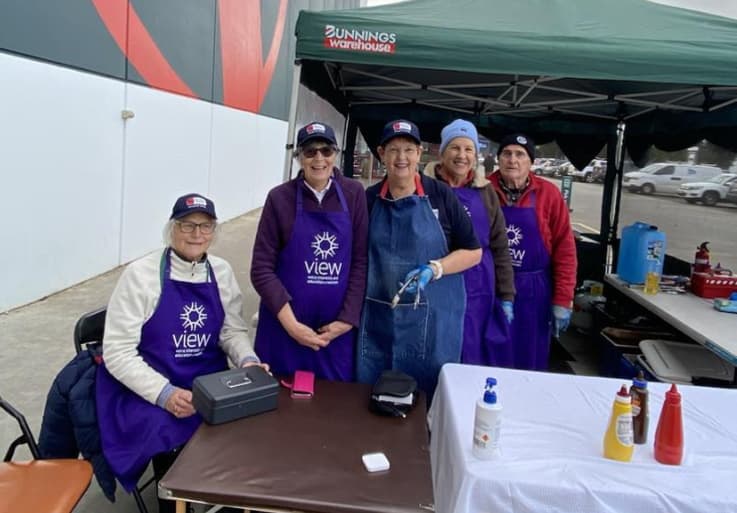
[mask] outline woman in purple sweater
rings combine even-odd
[[[334,165],[338,152],[337,143],[333,129],[324,123],[312,122],[298,131],[296,156],[301,168],[297,177],[272,189],[268,194],[260,220],[253,250],[251,281],[261,300],[255,348],[264,361],[269,361],[273,372],[286,377],[298,370],[313,371],[317,377],[331,380],[352,381],[355,375],[356,329],[359,325],[366,283],[368,218],[365,193],[360,182],[344,177]]]

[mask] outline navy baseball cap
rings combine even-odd
[[[315,140],[323,140],[335,146],[338,146],[334,131],[329,125],[321,122],[313,121],[299,130],[297,136],[297,147],[301,147],[308,142]]]
[[[512,145],[519,145],[524,147],[531,161],[534,161],[535,157],[535,145],[533,140],[527,136],[522,134],[512,134],[504,137],[500,142],[497,152],[497,156],[501,154],[502,150],[507,146]]]
[[[192,213],[199,212],[205,213],[214,219],[217,219],[214,203],[209,199],[201,195],[192,193],[181,196],[177,199],[172,209],[170,220],[179,219]]]
[[[417,126],[413,123],[409,121],[400,119],[388,122],[384,127],[380,141],[378,146],[383,146],[390,140],[395,137],[404,136],[413,139],[417,144],[421,144],[420,132]]]

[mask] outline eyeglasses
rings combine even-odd
[[[314,158],[318,152],[322,154],[322,156],[326,158],[330,157],[336,153],[337,149],[331,146],[324,146],[320,147],[310,147],[302,149],[300,153],[307,158]]]
[[[191,222],[175,221],[179,227],[182,233],[190,233],[194,232],[197,227],[202,234],[212,234],[217,224],[218,223],[213,222],[195,223]]]

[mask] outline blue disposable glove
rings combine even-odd
[[[505,316],[508,324],[511,324],[514,319],[514,306],[513,302],[508,300],[503,300],[505,301],[501,301],[501,306]]]
[[[417,276],[417,280],[412,282],[405,290],[406,293],[413,294],[417,293],[418,287],[421,292],[432,281],[434,274],[432,267],[428,265],[422,265],[408,272],[404,279],[404,283],[406,283],[414,277]]]
[[[555,338],[559,338],[560,333],[568,328],[570,323],[571,313],[571,309],[567,308],[557,305],[553,305],[552,310],[554,318],[554,334]]]

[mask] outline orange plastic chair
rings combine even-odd
[[[0,513],[23,512],[70,513],[87,490],[92,477],[92,466],[88,461],[77,459],[59,459],[41,460],[38,448],[24,416],[0,396],[0,408],[15,418],[19,425],[22,435],[12,442],[0,466]],[[21,444],[28,444],[33,459],[29,461],[12,461],[15,450]]]

